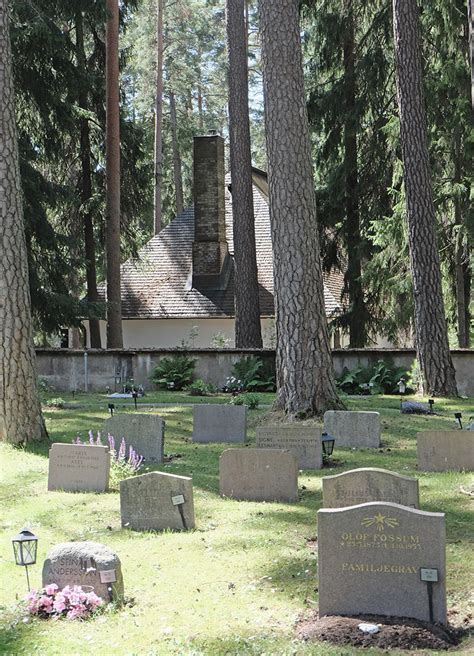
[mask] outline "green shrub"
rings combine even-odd
[[[187,385],[191,383],[195,367],[196,361],[185,355],[176,355],[178,356],[166,357],[161,360],[155,368],[151,378],[154,383],[160,387],[172,390],[181,390]]]
[[[197,379],[190,384],[186,387],[186,391],[192,396],[205,396],[218,392],[217,387],[210,383],[206,383],[201,379]]]
[[[398,390],[398,381],[403,377],[406,381],[408,377],[407,369],[403,367],[395,367],[391,360],[384,361],[380,360],[375,363],[367,367],[357,367],[351,370],[345,368],[340,376],[336,379],[336,383],[339,389],[348,394],[358,395],[371,394],[396,393]]]
[[[249,407],[249,409],[255,409],[259,406],[260,400],[258,394],[250,392],[240,394],[236,396],[232,397],[230,403],[234,405],[245,405]]]
[[[49,408],[60,408],[60,409],[64,408],[65,402],[61,397],[56,397],[58,398],[52,398],[45,401],[45,406]]]
[[[265,391],[274,391],[275,387],[275,378],[273,372],[271,372],[268,365],[265,366],[261,358],[254,356],[244,356],[233,365],[232,372],[233,376],[228,379],[226,385],[227,391],[233,391],[237,389],[244,391],[254,391],[258,390]]]

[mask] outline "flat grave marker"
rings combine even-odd
[[[256,429],[256,444],[257,448],[267,448],[286,449],[295,454],[298,460],[299,469],[321,469],[322,465],[321,429],[313,426],[297,425],[278,425],[258,426]]]
[[[122,527],[129,528],[133,530],[158,530],[169,529],[182,530],[191,529],[195,527],[192,478],[170,474],[162,472],[151,472],[141,475],[131,477],[120,482],[120,503]]]
[[[80,491],[103,492],[108,489],[110,468],[110,458],[109,447],[103,446],[53,443],[50,449],[49,456],[48,490]]]
[[[377,412],[353,411],[327,411],[324,415],[324,430],[335,438],[335,448],[340,447],[378,448],[380,444],[381,429],[380,424],[380,414]]]
[[[246,449],[227,449],[221,454],[219,466],[220,486],[220,495],[238,500],[294,502],[298,500],[298,463],[295,455],[288,450],[274,449],[244,448]]]
[[[323,508],[330,508],[344,507],[377,501],[396,503],[415,508],[419,508],[419,487],[417,479],[399,474],[388,470],[377,468],[359,468],[331,476],[322,477],[323,501]]]
[[[146,462],[163,462],[164,440],[165,422],[163,418],[155,414],[124,413],[113,416],[106,420],[103,427],[103,432],[106,436],[109,433],[114,436],[116,443],[116,447],[118,450],[121,439],[125,437],[127,447],[132,446],[139,455],[143,456]]]
[[[318,511],[318,545],[319,615],[372,615],[406,617],[446,624],[446,614],[445,517],[443,513],[430,513],[397,504],[372,502],[338,509],[322,509]],[[423,570],[431,570],[429,582]],[[434,582],[434,569],[438,580]],[[430,617],[430,594],[432,613]]]
[[[247,406],[243,405],[240,406],[228,404],[199,404],[193,406],[193,434],[192,438],[193,442],[204,443],[242,443],[246,440]]]
[[[446,471],[474,471],[474,432],[462,430],[438,431],[424,431],[417,433],[417,452],[418,470],[423,471],[441,472]]]

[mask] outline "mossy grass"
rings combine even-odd
[[[198,398],[175,392],[158,392],[144,398],[143,402],[174,404],[170,406],[141,408],[146,412],[157,412],[167,420],[165,452],[182,456],[153,468],[193,477],[197,526],[189,533],[137,533],[120,528],[119,498],[116,490],[106,494],[47,492],[48,445],[33,445],[21,449],[0,444],[0,495],[2,511],[0,527],[0,654],[158,655],[165,654],[213,655],[310,654],[342,656],[360,652],[354,648],[335,647],[327,643],[307,644],[295,639],[294,624],[300,614],[317,607],[316,555],[314,549],[317,510],[321,505],[321,476],[360,466],[377,466],[420,477],[421,509],[447,513],[447,577],[448,607],[466,616],[474,587],[472,498],[460,491],[474,486],[473,473],[421,473],[416,470],[416,431],[431,428],[456,428],[453,412],[460,409],[467,418],[474,413],[474,400],[436,400],[437,416],[408,416],[399,413],[399,400],[396,396],[348,398],[346,402],[349,409],[381,411],[384,439],[380,449],[353,450],[336,448],[333,467],[314,472],[304,471],[299,476],[300,500],[298,504],[236,502],[218,497],[218,458],[227,445],[192,444],[192,407],[179,405],[194,402],[229,402],[229,395]],[[26,591],[25,571],[14,564],[10,539],[24,525],[29,525],[39,537],[38,563],[29,571],[33,587],[41,586],[41,564],[50,546],[65,540],[96,540],[116,549],[121,559],[129,604],[86,622],[21,621],[24,615],[16,605]],[[43,408],[52,441],[69,442],[79,433],[84,439],[89,429],[98,430],[108,415],[106,395],[61,394],[65,401],[80,405],[72,409]],[[255,425],[265,419],[266,408],[249,412],[249,444],[255,444]],[[116,400],[117,411],[133,412],[133,405]],[[273,402],[273,394],[261,394],[263,404]],[[368,655],[382,652],[363,650]]]

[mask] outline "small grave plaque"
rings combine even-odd
[[[438,582],[439,578],[438,575],[438,571],[437,569],[427,568],[421,568],[420,571],[420,577],[422,581],[427,582]]]
[[[214,442],[221,443],[229,442],[234,443],[245,442],[246,434],[247,407],[244,405],[240,406],[228,404],[200,404],[193,407],[193,442],[206,443]]]
[[[383,469],[375,468],[360,468],[341,473],[336,475],[323,477],[322,481],[323,493],[323,507],[330,508],[345,507],[375,501],[390,502],[417,508],[419,507],[418,480]]]
[[[131,477],[120,482],[120,501],[122,526],[134,530],[158,530],[169,529],[182,530],[194,528],[194,514],[192,478],[174,475],[162,472],[151,472],[143,475]]]
[[[116,443],[116,447],[118,450],[121,438],[125,438],[127,447],[132,446],[139,455],[142,455],[147,462],[163,462],[164,438],[165,422],[160,416],[153,414],[124,413],[116,414],[105,422],[103,428],[103,432],[105,436],[109,433],[114,436]]]
[[[335,448],[342,447],[369,447],[378,448],[380,445],[380,437],[381,433],[380,422],[380,416],[378,412],[346,411],[327,411],[324,415],[324,430],[335,438]]]
[[[446,624],[445,516],[441,513],[425,512],[397,504],[373,502],[339,509],[323,509],[318,511],[318,564],[319,586],[319,615],[358,615],[369,614],[385,616],[409,617],[429,622],[431,612],[435,621]],[[438,581],[433,584],[428,598],[426,585],[419,574],[422,569],[438,570]]]
[[[418,469],[422,471],[474,471],[474,433],[470,431],[459,430],[447,431],[438,430],[440,431],[425,431],[417,433],[417,449]]]
[[[219,473],[220,477],[220,495],[239,500],[262,501],[274,501],[293,502],[298,500],[298,465],[295,455],[287,450],[269,449],[228,449],[223,452],[220,457]]]
[[[50,448],[49,457],[48,490],[83,491],[105,492],[108,488],[110,467],[110,455],[108,447],[104,446],[81,445],[54,443]]]
[[[67,585],[79,585],[88,590],[93,589],[95,593],[107,602],[111,599],[122,599],[124,592],[124,587],[120,561],[116,553],[104,545],[88,541],[62,543],[52,548],[48,554],[43,566],[42,578],[43,586],[53,583],[57,584],[61,589]]]
[[[257,448],[263,448],[286,449],[294,453],[297,458],[300,469],[321,469],[322,463],[321,429],[313,426],[296,425],[291,424],[287,425],[282,425],[260,426],[256,428],[256,444]]]

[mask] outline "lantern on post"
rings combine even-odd
[[[460,412],[456,412],[455,411],[454,416],[457,421],[459,425],[459,427],[462,431],[463,426],[462,425],[462,413]]]
[[[406,384],[403,378],[398,381],[397,386],[398,384],[398,389],[400,396],[400,411],[401,413],[403,408],[402,401],[403,395],[405,394],[406,390]]]
[[[13,538],[12,541],[15,559],[17,565],[25,567],[28,589],[30,591],[30,586],[28,570],[28,566],[36,563],[37,547],[38,539],[30,530],[23,528],[18,535]]]
[[[335,439],[334,437],[326,432],[322,432],[321,436],[323,456],[323,460],[326,460],[332,455],[334,447]]]

